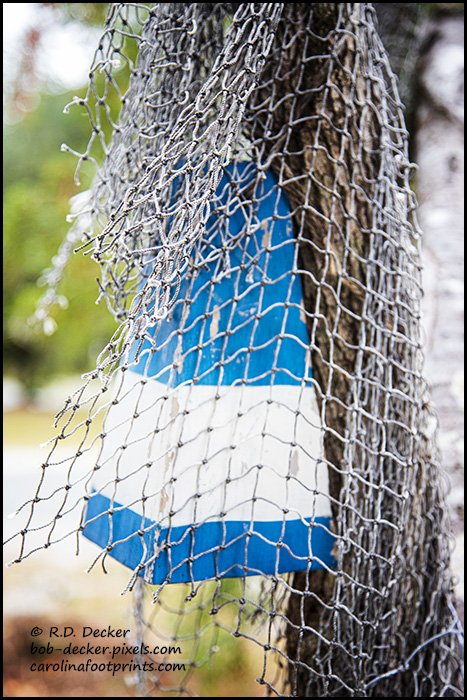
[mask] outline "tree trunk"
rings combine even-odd
[[[464,17],[461,11],[443,9],[433,16],[429,25],[424,49],[418,64],[418,108],[416,116],[415,155],[419,167],[417,179],[420,223],[424,234],[422,251],[424,263],[424,324],[426,335],[426,375],[431,387],[431,396],[436,408],[439,421],[439,439],[443,466],[447,470],[451,484],[451,492],[448,496],[453,520],[458,522],[458,530],[462,530],[463,506],[463,446],[464,424],[463,396],[464,248],[464,117],[463,109],[464,51],[463,43]]]
[[[371,207],[379,165],[378,154],[380,127],[376,112],[362,108],[371,96],[367,94],[368,84],[358,77],[352,79],[356,66],[357,49],[355,35],[338,32],[335,28],[348,26],[349,5],[328,3],[288,3],[276,34],[276,42],[262,78],[265,87],[258,91],[256,104],[263,105],[273,84],[277,95],[266,140],[260,129],[251,135],[265,140],[268,161],[288,197],[293,217],[295,235],[299,242],[299,263],[312,358],[312,367],[324,429],[324,457],[328,466],[333,515],[336,520],[341,491],[347,418],[351,382],[354,374],[363,311],[366,271],[364,262],[368,257],[372,215]],[[297,696],[320,696],[321,682],[314,672],[318,637],[312,630],[319,630],[321,618],[333,594],[335,574],[324,569],[294,574],[287,612],[288,623],[286,652],[290,660],[289,681],[292,693]]]
[[[336,572],[325,569],[293,574],[286,616],[286,647],[290,691],[293,696],[431,696],[452,694],[444,685],[444,670],[455,679],[456,639],[434,644],[426,640],[443,639],[451,625],[449,555],[436,456],[421,368],[419,341],[420,265],[409,222],[414,203],[408,185],[407,137],[387,59],[373,26],[372,8],[368,4],[287,3],[249,117],[251,143],[259,144],[261,161],[272,167],[288,197],[299,248],[299,264],[312,358],[312,367],[323,429],[323,459],[327,465],[338,561]],[[439,664],[443,671],[431,671]]]

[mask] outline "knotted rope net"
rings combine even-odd
[[[365,3],[112,3],[92,67],[87,95],[73,101],[88,113],[93,133],[77,167],[91,159],[96,171],[93,186],[79,197],[71,230],[45,279],[49,286],[37,315],[44,323],[58,296],[57,286],[72,249],[82,250],[100,265],[99,294],[120,325],[78,391],[66,401],[35,493],[20,509],[25,522],[18,534],[20,560],[71,535],[97,543],[95,564],[113,557],[128,567],[140,643],[156,638],[181,647],[185,671],[170,675],[151,670],[142,645],[138,679],[141,694],[197,694],[197,668],[234,652],[233,643],[256,650],[262,662],[256,676],[268,695],[462,697],[460,666],[461,639],[452,594],[449,529],[435,438],[436,426],[423,376],[420,325],[420,237],[409,180],[408,137],[395,78],[378,34],[373,6]]]

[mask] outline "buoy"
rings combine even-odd
[[[150,583],[197,581],[217,578],[268,575],[334,566],[327,465],[321,460],[323,438],[313,382],[297,255],[289,204],[272,171],[266,171],[256,187],[256,207],[242,202],[242,193],[260,180],[254,163],[242,162],[225,167],[204,236],[184,273],[179,292],[167,318],[155,326],[157,334],[145,340],[136,362],[124,372],[118,400],[108,413],[92,495],[88,500],[84,535],[128,567],[135,569]]]

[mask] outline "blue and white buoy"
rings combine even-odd
[[[153,342],[146,340],[135,364],[125,371],[119,399],[107,416],[98,470],[87,506],[85,536],[108,550],[110,555],[132,569],[142,565],[140,574],[152,584],[260,574],[270,575],[334,565],[327,466],[320,461],[322,432],[311,375],[308,334],[303,313],[301,285],[296,262],[296,248],[289,205],[272,172],[265,172],[254,213],[242,204],[241,191],[255,181],[257,173],[251,162],[226,167],[217,191],[217,211],[209,218],[202,260],[192,259],[168,318],[162,321]]]

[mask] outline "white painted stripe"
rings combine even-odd
[[[328,493],[328,475],[326,465],[317,461],[322,437],[313,386],[233,386],[181,385],[169,391],[165,385],[127,370],[119,396],[123,396],[109,412],[104,426],[106,435],[99,461],[101,467],[93,484],[96,490],[124,505],[129,504],[134,512],[142,514],[142,495],[150,496],[145,504],[145,515],[163,527],[185,525],[223,516],[230,520],[276,521],[285,519],[308,518],[331,515]],[[136,412],[139,417],[129,420]]]

